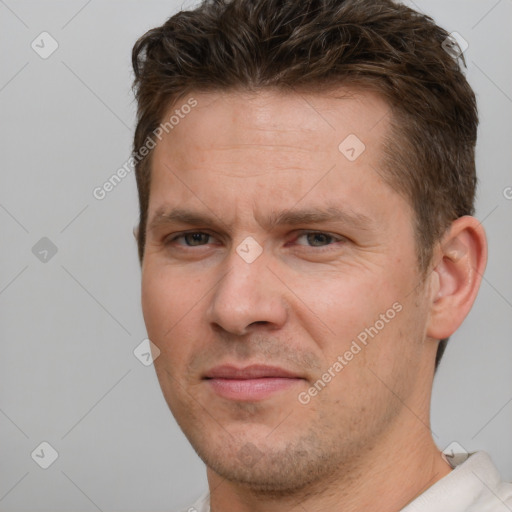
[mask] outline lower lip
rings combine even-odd
[[[214,391],[219,395],[227,399],[243,401],[261,400],[275,394],[289,389],[302,380],[298,378],[288,378],[271,377],[267,378],[247,379],[234,379],[216,378],[208,379],[207,381]]]

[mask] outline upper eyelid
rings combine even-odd
[[[171,242],[188,235],[197,234],[204,234],[209,236],[213,238],[218,238],[218,236],[213,234],[207,230],[191,230],[187,231],[181,232],[171,234],[166,236],[163,238],[164,242]]]
[[[197,234],[195,233],[207,234],[211,236],[219,236],[208,229],[195,229],[191,230],[188,230],[176,232],[166,236],[166,237],[171,237],[175,238],[189,234]],[[323,234],[329,235],[335,237],[343,237],[343,235],[338,234],[330,232],[325,230],[307,229],[296,229],[292,231],[298,235],[314,233]]]
[[[213,238],[219,238],[219,236],[210,232],[210,231],[206,229],[204,230],[189,230],[172,234],[164,237],[164,242],[171,242],[176,240],[187,235],[194,234],[205,234]],[[328,231],[301,229],[303,230],[294,230],[293,238],[296,239],[303,235],[312,234],[321,234],[329,236],[337,240],[345,240],[348,238],[343,235],[332,233]]]
[[[343,235],[330,232],[331,231],[311,230],[297,230],[297,236],[299,236],[307,234],[322,234],[335,238],[347,238],[343,236]]]
[[[298,238],[308,234],[319,234],[326,235],[332,238],[332,242],[323,246],[307,246],[312,248],[316,247],[320,249],[320,248],[324,247],[328,247],[334,243],[343,242],[347,241],[349,239],[345,236],[323,231],[309,231],[305,230],[307,231],[302,231],[295,235],[293,240],[299,239]],[[303,246],[303,244],[298,244]]]

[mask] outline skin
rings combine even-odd
[[[142,268],[142,306],[149,337],[161,352],[154,364],[165,399],[181,428],[207,466],[212,512],[332,510],[357,511],[373,509],[383,512],[399,510],[450,471],[433,440],[428,420],[437,341],[452,334],[467,314],[475,298],[486,261],[485,235],[476,218],[464,217],[455,221],[434,249],[433,265],[424,276],[418,268],[413,226],[414,216],[410,204],[380,177],[381,143],[389,127],[389,108],[376,93],[340,89],[329,95],[286,93],[270,90],[252,93],[237,91],[192,94],[199,104],[156,146],[153,154],[147,237]],[[210,369],[223,363],[243,367],[253,364],[280,366],[298,376],[288,387],[261,400],[239,400],[219,395],[204,377]],[[397,303],[402,308],[339,372],[332,372],[333,363],[350,348],[353,340]],[[284,211],[323,210],[335,205],[351,215],[347,218],[316,221],[304,218],[296,224],[269,222],[269,216]],[[367,146],[355,161],[349,161],[337,147],[350,134],[354,134]],[[249,264],[236,250],[249,235],[260,245],[262,253]],[[212,218],[208,222],[166,219],[162,213],[179,208]],[[329,370],[336,375],[305,405],[297,396],[307,391]]]

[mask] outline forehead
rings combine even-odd
[[[200,208],[229,210],[234,218],[251,207],[254,215],[269,208],[291,208],[304,198],[310,203],[336,198],[352,211],[359,211],[358,201],[373,206],[395,192],[381,179],[382,143],[389,127],[390,107],[377,93],[340,88],[326,93],[318,94],[270,90],[193,93],[177,102],[168,111],[162,122],[174,116],[173,128],[163,135],[153,153],[150,201],[150,214],[165,207],[181,207],[193,203]],[[377,208],[367,214],[380,215]],[[194,108],[182,107],[194,103]]]
[[[331,142],[336,146],[350,133],[365,139],[365,143],[376,146],[387,128],[386,118],[390,115],[390,109],[384,99],[374,92],[344,88],[339,88],[320,94],[297,91],[293,92],[271,89],[261,89],[254,92],[234,90],[191,94],[197,104],[190,112],[183,116],[178,125],[169,134],[169,143],[186,126],[185,130],[194,132],[196,141],[201,141],[202,148],[207,148],[209,143],[215,143],[218,148],[259,143],[267,143],[283,146],[288,140],[294,147],[300,141],[304,150],[320,148],[318,142]],[[185,105],[187,97],[173,105],[168,111],[164,121]]]
[[[368,91],[340,88],[321,94],[263,89],[255,92],[241,91],[222,91],[207,93],[193,93],[177,102],[169,108],[162,121],[164,127],[163,136],[154,151],[153,159],[173,163],[173,167],[181,169],[207,165],[210,170],[219,167],[235,173],[240,163],[243,176],[251,175],[251,167],[258,167],[260,171],[267,169],[279,170],[281,162],[285,168],[295,165],[309,169],[325,165],[326,159],[342,167],[358,168],[358,161],[377,166],[381,161],[381,147],[384,136],[389,129],[390,108],[378,94]],[[350,162],[349,166],[341,157]]]

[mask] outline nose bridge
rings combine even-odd
[[[227,261],[228,271],[215,287],[208,311],[208,320],[233,333],[244,334],[248,326],[256,322],[260,323],[264,322],[275,327],[282,325],[286,317],[286,309],[277,284],[272,282],[275,278],[267,267],[268,257],[255,247],[250,240],[246,240],[233,249]]]

